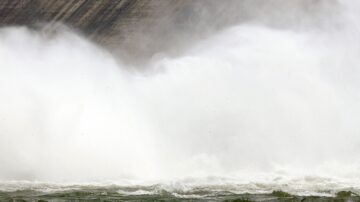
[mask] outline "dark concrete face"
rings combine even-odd
[[[100,0],[0,0],[0,25],[24,25],[34,27],[55,27],[57,26],[48,26],[59,22],[79,31],[96,42],[106,47],[115,54],[119,54],[123,60],[133,63],[140,63],[150,58],[156,53],[160,53],[170,56],[179,54],[196,41],[228,26],[241,23],[250,23],[263,24],[278,29],[305,29],[309,27],[321,27],[325,18],[330,19],[336,14],[337,0],[226,0],[222,1],[216,0]]]

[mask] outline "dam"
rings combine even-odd
[[[336,1],[329,5],[326,0],[315,1],[311,0],[296,0],[292,1],[272,0],[267,2],[246,0],[239,1],[235,0],[226,0],[224,4],[220,4],[215,0],[201,0],[197,1],[185,0],[107,0],[103,1],[87,0],[1,0],[0,5],[0,26],[25,26],[43,28],[45,24],[53,30],[60,23],[80,32],[91,40],[107,48],[113,52],[122,55],[124,60],[130,61],[148,59],[158,52],[175,55],[185,49],[188,44],[221,29],[241,22],[254,21],[277,27],[286,27],[295,24],[318,26],[320,21],[319,16],[325,15],[332,16],[328,9],[335,9]],[[269,17],[264,14],[267,10],[274,15]]]

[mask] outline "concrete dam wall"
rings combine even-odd
[[[237,23],[246,22],[264,23],[276,28],[293,27],[299,28],[313,25],[320,26],[317,22],[325,16],[329,17],[334,14],[329,12],[329,5],[337,5],[335,0],[329,0],[335,3],[329,4],[328,0],[295,0],[291,1],[285,0],[271,0],[267,1],[255,0],[226,0],[221,3],[215,0],[100,0],[0,0],[0,26],[27,26],[37,28],[55,28],[57,23],[62,23],[78,31],[92,40],[106,47],[113,52],[121,54],[124,59],[133,60],[139,60],[151,57],[154,53],[165,52],[169,55],[176,54],[185,48],[194,41],[207,36],[215,31]]]

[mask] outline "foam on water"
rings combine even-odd
[[[0,178],[4,183],[1,189],[21,185],[17,180],[48,182],[44,187],[49,187],[51,183],[62,182],[68,186],[73,183],[114,183],[120,185],[148,185],[160,183],[170,189],[203,186],[213,189],[228,189],[234,192],[265,192],[275,189],[280,189],[295,193],[308,194],[347,188],[360,189],[360,140],[358,124],[360,120],[359,66],[360,62],[358,3],[350,1],[342,1],[342,11],[337,22],[321,29],[281,30],[254,24],[241,24],[219,32],[208,38],[200,41],[177,58],[155,57],[147,66],[147,74],[128,72],[125,66],[116,62],[110,54],[74,33],[64,29],[53,37],[21,27],[1,28],[0,33]]]

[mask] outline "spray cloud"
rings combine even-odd
[[[26,28],[2,28],[0,43],[0,180],[78,181],[140,179],[145,180],[162,180],[189,177],[225,176],[238,179],[257,180],[263,175],[289,177],[310,175],[330,177],[350,182],[359,181],[359,128],[360,99],[358,75],[359,55],[358,19],[355,13],[360,4],[344,0],[340,4],[341,11],[337,22],[318,29],[275,28],[271,25],[254,22],[241,24],[227,28],[197,42],[177,57],[156,57],[145,66],[153,71],[147,74],[128,72],[126,65],[117,63],[110,54],[74,33],[64,30],[50,38]]]

